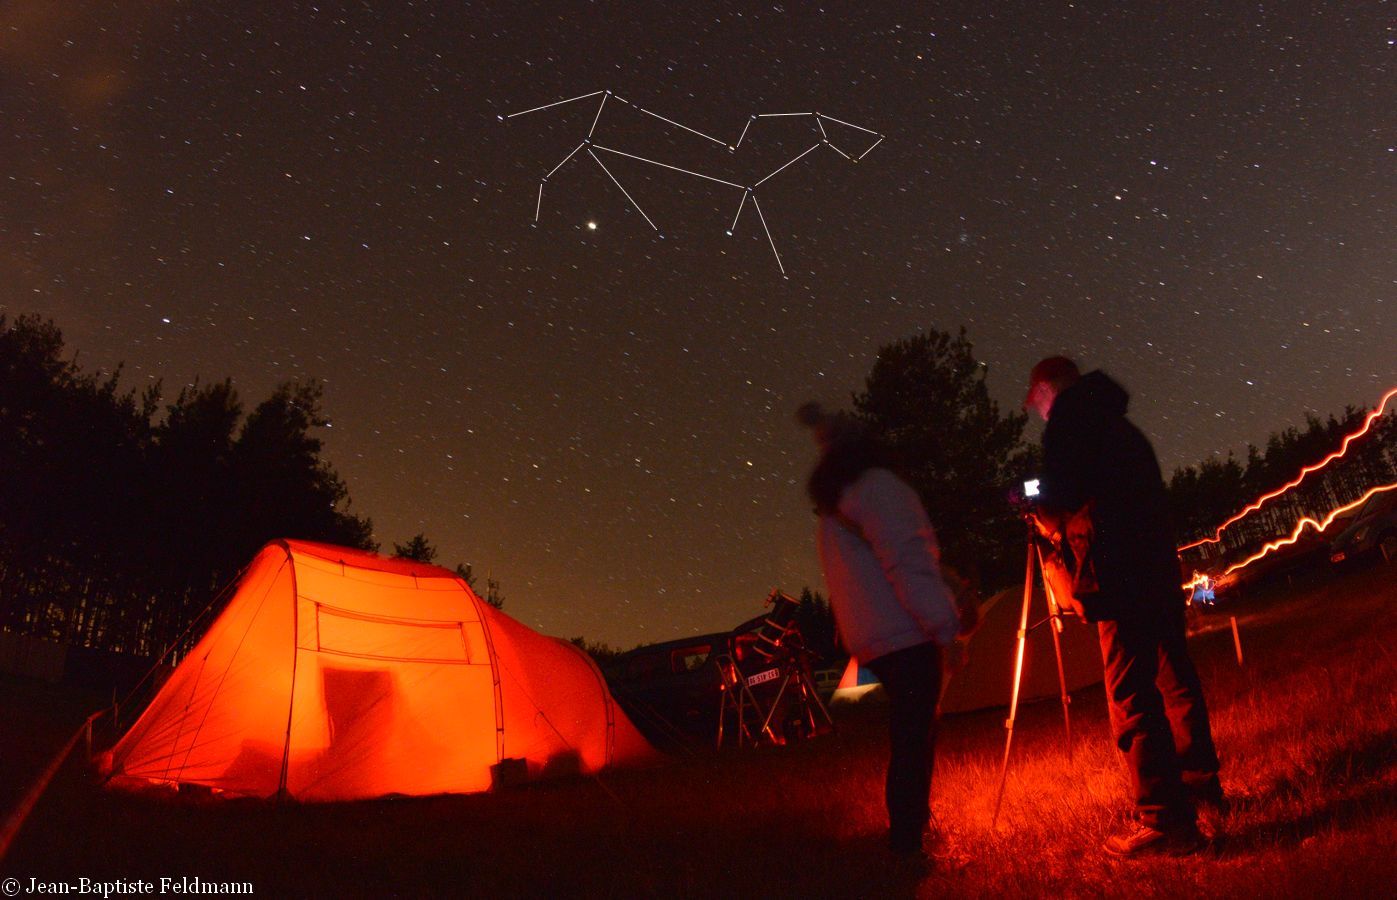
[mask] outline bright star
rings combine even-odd
[[[594,221],[588,221],[587,226],[588,230],[593,230],[593,231],[597,229],[597,223]]]

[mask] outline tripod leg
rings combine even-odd
[[[1023,598],[1015,654],[1014,674],[1008,718],[1005,723],[1006,731],[1006,739],[1000,779],[992,822],[992,829],[996,826],[1005,788],[1022,673],[1030,604],[1033,586],[1033,568],[1035,556],[1035,549],[1031,536],[1028,545]]]
[[[1067,688],[1060,636],[1062,625],[1061,607],[1056,601],[1051,583],[1046,576],[1043,578],[1045,594],[1051,618],[1051,628],[1060,688],[1060,698],[1064,719],[1068,761],[1072,760],[1072,737],[1069,707],[1071,699]],[[1040,571],[1044,571],[1040,552],[1037,557]]]
[[[814,684],[803,671],[800,678],[808,701],[813,701],[814,707],[819,709],[822,716],[829,725],[833,726],[833,721]],[[816,725],[812,709],[811,714],[812,729]]]
[[[762,730],[772,739],[773,743],[777,743],[775,736],[770,727],[771,720],[780,707],[780,704],[790,680],[788,675],[782,682],[774,699],[763,723]]]
[[[717,727],[716,749],[721,749],[723,745],[724,729],[724,718],[725,720],[728,704],[728,693],[725,686],[720,692],[720,706]]]
[[[742,689],[745,696],[753,709],[761,716],[762,710],[761,706],[744,682]],[[769,713],[764,720],[759,735],[764,733],[773,744],[779,743],[775,735],[771,730],[769,726],[771,716]],[[755,743],[757,739],[751,738],[749,732],[749,738]],[[772,711],[774,712],[775,706],[773,705]]]

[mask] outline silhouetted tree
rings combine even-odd
[[[626,651],[612,647],[604,642],[589,642],[580,636],[569,639],[570,643],[587,653],[597,663],[598,667],[603,668],[607,666]]]
[[[1175,470],[1168,487],[1180,545],[1211,537],[1220,524],[1260,498],[1296,480],[1303,469],[1316,464],[1341,447],[1345,437],[1357,431],[1370,412],[1349,405],[1341,417],[1331,415],[1325,420],[1309,414],[1303,429],[1292,426],[1270,434],[1264,451],[1249,445],[1244,467],[1229,455],[1225,460],[1211,459]],[[1225,530],[1219,544],[1207,544],[1190,553],[1190,562],[1212,559],[1219,555],[1235,556],[1264,542],[1290,533],[1303,516],[1321,520],[1332,511],[1358,500],[1370,488],[1397,480],[1397,411],[1391,411],[1375,421],[1367,434],[1351,443],[1344,456],[1305,477],[1300,483]]]
[[[861,393],[854,395],[855,411],[895,454],[911,484],[919,492],[937,532],[945,560],[971,580],[991,588],[1013,580],[1024,539],[1024,528],[1007,500],[1008,491],[1032,472],[1037,452],[1021,440],[1026,417],[1016,413],[1002,414],[985,386],[987,367],[976,360],[963,328],[956,336],[935,329],[882,347]]]
[[[822,595],[805,586],[800,593],[795,620],[797,626],[800,630],[806,646],[817,658],[820,664],[826,664],[835,660],[842,654],[837,642],[835,623],[832,611],[828,603]]]
[[[322,444],[311,432],[324,424],[319,383],[281,385],[242,422],[242,407],[230,382],[186,386],[161,412],[159,386],[138,393],[120,389],[120,370],[104,377],[82,373],[75,362],[65,359],[62,334],[53,323],[30,317],[0,318],[0,600],[0,626],[63,641],[126,651],[151,652],[172,643],[266,541],[279,537],[301,538],[372,549],[371,522],[348,512],[348,491],[340,478],[321,456]]]
[[[394,544],[394,557],[430,564],[436,559],[438,552],[436,548],[431,545],[423,533],[419,532],[405,544]]]
[[[315,380],[302,384],[286,382],[250,413],[232,450],[234,484],[246,504],[243,510],[244,544],[249,555],[268,538],[279,536],[317,540],[354,547],[372,548],[372,523],[347,512],[349,499],[347,487],[330,465],[321,459],[322,442],[310,432],[328,424],[320,408],[324,387]]]
[[[496,609],[503,609],[505,598],[500,587],[500,582],[486,575],[486,589],[482,597],[486,603]],[[463,564],[457,563],[456,572],[471,588],[479,593],[476,583],[476,577],[473,572],[473,567],[469,564]]]

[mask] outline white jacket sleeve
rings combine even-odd
[[[871,469],[846,489],[839,503],[839,511],[853,523],[870,546],[899,603],[916,621],[924,634],[944,646],[952,643],[959,632],[959,621],[950,590],[939,569],[939,549],[934,531],[915,491],[893,473],[885,469]]]

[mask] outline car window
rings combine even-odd
[[[686,647],[674,650],[671,655],[672,671],[678,673],[694,671],[700,668],[706,663],[711,650],[710,646],[705,644]]]

